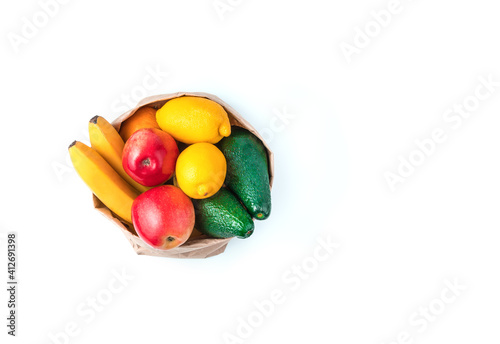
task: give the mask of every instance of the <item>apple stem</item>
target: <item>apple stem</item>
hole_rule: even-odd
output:
[[[150,159],[149,158],[149,157],[145,159],[140,163],[144,166],[149,166],[151,163]]]

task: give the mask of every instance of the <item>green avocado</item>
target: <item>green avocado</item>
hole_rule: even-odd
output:
[[[268,158],[266,149],[260,140],[254,135],[246,129],[236,126],[232,126],[231,131],[231,135],[222,139],[217,145],[226,158],[227,164],[227,171],[225,184],[241,201],[251,216],[259,220],[264,220],[269,217],[271,210],[271,192],[269,182]]]
[[[232,237],[247,238],[254,232],[254,224],[251,217],[232,192],[223,187],[214,196],[204,199],[192,199],[195,210],[195,228],[204,234],[217,238],[228,238]]]

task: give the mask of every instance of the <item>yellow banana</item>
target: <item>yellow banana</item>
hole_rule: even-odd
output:
[[[132,223],[131,214],[133,200],[138,196],[138,192],[127,183],[95,150],[80,142],[76,141],[69,146],[69,151],[72,162],[78,174],[97,197],[113,212],[127,222]]]
[[[123,140],[115,128],[106,120],[102,117],[96,116],[89,121],[89,133],[91,145],[118,173],[126,181],[141,193],[151,189],[138,183],[131,178],[125,171],[122,164],[122,154],[124,146],[124,142]]]

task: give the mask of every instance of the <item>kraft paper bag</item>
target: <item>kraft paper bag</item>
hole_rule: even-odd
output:
[[[175,258],[206,258],[218,255],[224,252],[227,245],[232,238],[220,239],[212,238],[201,233],[195,229],[189,239],[182,245],[173,249],[167,250],[158,250],[153,248],[148,245],[139,237],[131,224],[124,222],[114,214],[93,194],[93,203],[95,208],[107,218],[113,222],[119,227],[138,255],[144,255]],[[125,113],[111,123],[119,131],[121,123],[134,114],[140,108],[144,106],[149,106],[158,109],[171,99],[184,96],[192,96],[203,97],[214,101],[220,104],[225,109],[228,114],[231,124],[245,128],[251,132],[261,140],[266,148],[268,156],[270,183],[272,188],[274,169],[274,156],[270,149],[260,134],[240,115],[230,106],[217,97],[211,94],[194,92],[180,92],[176,93],[154,96],[146,98],[139,102],[135,108]]]

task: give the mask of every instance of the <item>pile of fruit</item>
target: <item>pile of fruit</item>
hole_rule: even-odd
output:
[[[142,107],[122,123],[118,132],[105,118],[97,116],[89,120],[90,147],[76,140],[69,147],[70,157],[77,172],[99,200],[124,222],[132,226],[139,237],[148,245],[158,250],[168,250],[181,245],[187,241],[195,228],[201,233],[214,238],[248,238],[254,231],[254,219],[264,220],[269,217],[271,209],[271,198],[267,152],[262,142],[249,131],[238,126],[231,126],[227,112],[220,104],[206,98],[191,96],[184,96],[169,100],[159,109],[147,106]]]

